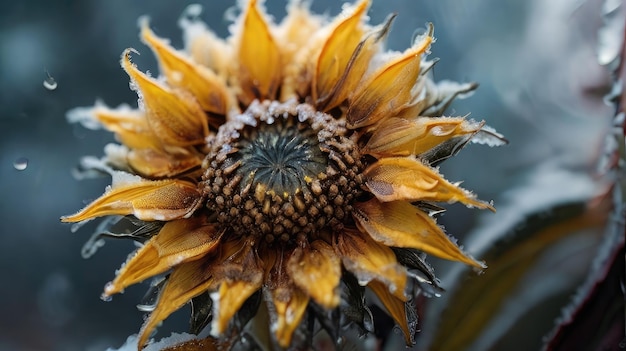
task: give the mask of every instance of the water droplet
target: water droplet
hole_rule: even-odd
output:
[[[56,89],[58,85],[55,79],[47,72],[46,71],[47,77],[43,82],[43,86],[48,90],[52,91]]]
[[[28,164],[28,159],[24,157],[20,157],[14,161],[13,166],[16,170],[21,171],[25,170],[27,168]]]

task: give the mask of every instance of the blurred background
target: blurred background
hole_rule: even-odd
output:
[[[74,107],[92,105],[98,98],[112,107],[124,102],[136,106],[136,95],[128,88],[128,78],[119,65],[121,52],[130,46],[142,53],[132,57],[142,71],[158,72],[156,62],[149,49],[138,40],[137,18],[148,14],[154,31],[180,49],[183,44],[178,18],[192,1],[61,0],[51,1],[24,0],[0,2],[0,263],[4,275],[0,287],[0,350],[100,350],[121,345],[142,324],[142,314],[136,308],[148,285],[132,287],[108,303],[99,299],[102,289],[134,247],[130,241],[110,241],[87,261],[79,253],[96,226],[91,222],[74,233],[59,221],[61,215],[73,213],[101,194],[109,178],[78,180],[71,175],[83,155],[102,156],[104,144],[114,141],[111,134],[68,124],[64,113]],[[583,209],[562,213],[553,209],[564,204],[582,205],[606,192],[606,185],[596,169],[615,110],[604,99],[612,87],[609,64],[620,49],[623,32],[621,1],[581,0],[527,1],[473,0],[374,0],[369,13],[372,23],[381,23],[390,12],[399,13],[388,40],[388,48],[400,51],[409,46],[416,30],[433,21],[436,41],[429,56],[441,58],[434,70],[435,80],[475,81],[481,85],[473,97],[455,102],[446,115],[466,115],[486,122],[507,137],[511,144],[498,149],[472,144],[442,166],[442,171],[450,181],[460,181],[482,199],[495,201],[498,213],[483,213],[454,204],[439,221],[478,258],[504,237],[530,238],[547,225],[578,217]],[[500,296],[501,304],[492,307],[494,317],[472,332],[475,336],[462,344],[470,349],[489,349],[506,335],[522,350],[537,349],[588,273],[603,232],[600,215],[593,220],[568,229],[574,233],[557,247],[542,239],[536,244],[550,246],[551,253],[539,255]],[[431,259],[450,294],[424,302],[426,312],[420,320],[423,331],[418,338],[422,345],[437,341],[438,316],[443,314],[446,298],[453,299],[454,283],[477,274]],[[221,37],[227,36],[234,1],[204,1],[201,18]],[[494,330],[498,316],[512,316],[535,308],[544,312],[528,316],[529,323]],[[159,335],[168,335],[167,330],[186,331],[189,310],[185,309],[167,320]],[[312,1],[313,12],[334,15],[340,12],[341,2],[317,0]],[[278,21],[285,15],[285,1],[266,0],[267,11]],[[556,281],[556,287],[532,292],[524,289]],[[516,312],[509,310],[514,301],[523,301]],[[455,303],[468,314],[472,306]],[[532,217],[535,227],[522,226]],[[389,345],[400,336],[393,332]],[[611,18],[601,16],[612,9]]]

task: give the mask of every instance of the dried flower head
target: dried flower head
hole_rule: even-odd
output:
[[[185,20],[186,50],[178,51],[151,31],[144,20],[140,37],[157,55],[162,76],[151,78],[131,63],[131,48],[123,53],[121,63],[139,96],[139,107],[111,109],[98,104],[93,108],[74,111],[71,115],[90,125],[100,125],[115,133],[122,145],[107,145],[105,158],[86,166],[109,172],[114,177],[110,189],[78,213],[61,218],[65,222],[79,222],[102,216],[130,216],[139,229],[128,235],[144,243],[104,289],[107,297],[143,280],[170,272],[158,288],[158,298],[140,333],[139,346],[144,346],[156,325],[187,302],[194,303],[192,322],[196,331],[210,322],[214,336],[239,333],[263,302],[267,306],[269,328],[280,347],[303,344],[316,321],[331,334],[336,323],[353,323],[372,331],[363,295],[365,286],[375,294],[404,333],[407,344],[413,343],[416,321],[410,301],[423,285],[436,285],[436,279],[424,259],[423,252],[483,269],[484,265],[465,254],[438,226],[432,214],[440,208],[435,203],[460,202],[471,207],[494,209],[440,175],[434,165],[454,154],[469,141],[502,144],[501,136],[477,122],[460,117],[440,116],[456,95],[474,90],[475,84],[434,84],[426,74],[433,63],[424,59],[434,38],[432,24],[405,52],[387,52],[382,47],[394,16],[379,26],[368,25],[366,13],[370,2],[363,0],[344,8],[340,15],[330,20],[310,13],[300,1],[292,1],[284,21],[274,25],[257,1],[251,0],[244,5],[227,41],[219,39],[200,22]]]

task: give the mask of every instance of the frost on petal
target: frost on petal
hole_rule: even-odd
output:
[[[133,179],[115,186],[76,214],[62,217],[62,222],[77,222],[108,215],[133,215],[139,219],[148,221],[157,220],[164,221],[187,217],[197,208],[201,200],[201,195],[196,185],[180,180],[172,180],[150,181]]]
[[[473,194],[455,185],[450,183],[440,176],[436,170],[426,165],[413,157],[392,157],[381,159],[366,169],[363,174],[366,180],[366,187],[381,201],[386,202],[398,200],[446,202],[460,202],[468,206],[472,206],[483,209],[495,210],[490,204],[477,200]]]
[[[144,106],[147,120],[153,132],[163,144],[174,146],[188,146],[203,143],[205,138],[208,134],[208,121],[206,115],[196,100],[191,94],[171,89],[142,73],[130,61],[130,50],[126,49],[122,57],[122,65],[137,87]]]
[[[405,341],[408,346],[414,345],[414,338],[415,328],[410,328],[407,317],[406,308],[406,303],[389,292],[389,290],[385,285],[378,281],[374,280],[369,283],[368,286],[376,295],[387,310],[391,316],[401,329],[405,337]]]
[[[184,219],[167,222],[159,232],[148,241],[137,252],[121,269],[113,282],[106,287],[105,296],[120,292],[126,287],[166,271],[177,265],[200,258],[215,248],[223,232],[214,224],[207,224],[205,219],[201,217]]]
[[[340,296],[338,288],[341,276],[341,262],[339,258],[335,253],[330,245],[321,240],[318,240],[302,248],[300,247],[296,248],[287,263],[287,271],[294,283],[320,305],[328,309],[336,308],[340,301]]]
[[[211,288],[216,287],[216,283],[206,266],[211,261],[203,260],[196,260],[176,266],[172,271],[161,293],[156,306],[142,327],[137,347],[141,348],[145,345],[151,333],[158,324],[193,298]]]
[[[394,295],[402,300],[406,300],[404,292],[407,280],[407,276],[405,268],[398,263],[395,255],[390,248],[380,244],[370,238],[368,234],[352,229],[346,229],[333,237],[333,245],[338,256],[342,258],[342,261],[345,268],[356,276],[360,285],[365,285],[375,279],[383,282]]]
[[[449,260],[459,261],[480,268],[486,268],[483,264],[464,254],[461,250],[443,231],[430,216],[409,203],[402,201],[387,202],[383,203],[374,198],[364,203],[355,203],[353,216],[359,228],[370,235],[373,239],[387,246],[417,249],[432,255]]]
[[[380,123],[369,140],[364,149],[365,152],[376,157],[389,156],[397,156],[420,155],[451,139],[463,136],[469,136],[478,132],[484,124],[458,117],[456,118],[449,117],[429,118],[425,117],[405,118],[392,117],[385,120]]]
[[[429,33],[402,54],[386,63],[361,84],[350,99],[346,117],[351,128],[357,128],[371,125],[386,117],[395,115],[410,104],[413,100],[413,89],[420,74],[420,64],[422,56],[428,49],[433,39],[431,25]]]
[[[233,62],[231,47],[222,39],[216,36],[216,34],[209,29],[206,24],[201,21],[197,18],[198,13],[189,14],[188,11],[179,19],[178,23],[183,31],[183,37],[185,44],[185,48],[194,62],[213,70],[220,77],[225,79],[230,72]],[[196,4],[192,4],[187,7],[193,9]]]
[[[247,5],[241,22],[238,29],[237,54],[239,64],[238,73],[240,87],[242,91],[240,98],[244,104],[249,104],[255,99],[275,99],[281,79],[282,66],[280,52],[271,32],[264,14],[259,10],[256,0],[250,0]]]
[[[181,53],[178,52],[163,40],[155,36],[148,26],[147,19],[141,22],[141,35],[144,42],[152,48],[159,60],[161,70],[165,74],[169,85],[183,89],[193,94],[203,110],[218,114],[225,115],[228,110],[228,91],[223,81],[219,78],[208,68],[195,63]]]

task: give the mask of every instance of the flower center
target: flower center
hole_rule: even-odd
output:
[[[345,121],[317,111],[307,104],[266,102],[253,104],[244,114],[224,124],[209,144],[210,151],[204,163],[203,185],[208,207],[232,235],[254,235],[265,238],[266,242],[294,243],[302,234],[310,240],[329,231],[337,230],[349,220],[352,200],[362,192],[360,174],[363,168],[355,143],[356,137],[345,126]]]
[[[236,146],[239,150],[232,158],[242,163],[236,173],[243,177],[240,188],[250,186],[255,187],[259,185],[264,188],[266,192],[287,198],[291,195],[296,194],[307,188],[307,181],[314,179],[327,168],[327,160],[319,148],[317,137],[315,132],[302,123],[294,124],[293,118],[285,120],[279,120],[272,124],[261,124],[258,128],[251,127],[245,128]]]

